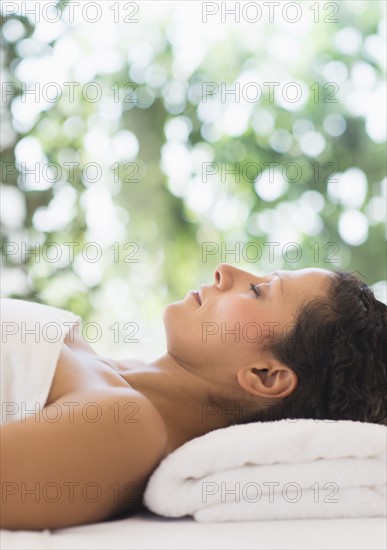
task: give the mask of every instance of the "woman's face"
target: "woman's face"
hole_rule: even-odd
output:
[[[293,271],[277,271],[261,277],[223,263],[216,268],[213,285],[201,285],[198,290],[199,302],[193,291],[188,292],[183,300],[169,304],[164,311],[164,322],[166,331],[168,352],[183,366],[213,381],[225,378],[225,382],[232,380],[239,368],[254,364],[257,360],[265,336],[271,338],[275,335],[286,334],[293,326],[298,307],[314,298],[324,296],[329,280],[335,274],[325,269],[309,268]],[[250,287],[255,284],[258,296]]]

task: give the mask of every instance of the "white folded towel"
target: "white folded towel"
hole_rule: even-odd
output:
[[[149,480],[143,498],[144,505],[157,514],[170,517],[193,516],[198,522],[211,522],[319,518],[342,518],[384,516],[386,512],[386,426],[352,421],[336,421],[305,419],[287,419],[279,421],[236,425],[210,432],[186,443],[174,451],[162,461]]]
[[[1,400],[0,423],[7,423],[18,420],[23,421],[30,416],[36,414],[43,408],[47,399],[54,376],[56,367],[63,341],[69,332],[71,336],[79,330],[80,322],[80,317],[69,311],[54,307],[22,300],[5,298],[0,300],[1,332],[1,359],[0,396]]]

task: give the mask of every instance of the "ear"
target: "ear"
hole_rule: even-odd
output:
[[[239,384],[244,390],[253,395],[261,397],[279,398],[283,398],[293,393],[297,386],[298,382],[298,377],[294,371],[282,363],[272,358],[263,358],[260,362],[243,368],[238,371],[237,376]]]

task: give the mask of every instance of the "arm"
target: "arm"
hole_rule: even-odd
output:
[[[127,501],[133,500],[134,488],[143,486],[164,455],[167,442],[167,432],[163,420],[150,401],[136,391],[119,388],[69,394],[45,409],[46,417],[41,414],[1,426],[1,513],[0,527],[4,529],[53,529],[100,521],[128,507]]]

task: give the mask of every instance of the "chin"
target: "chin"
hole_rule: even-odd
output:
[[[179,302],[172,302],[166,306],[163,312],[163,317],[162,317],[165,330],[166,334],[172,330],[173,330],[174,326],[178,321],[175,310],[176,306]]]

